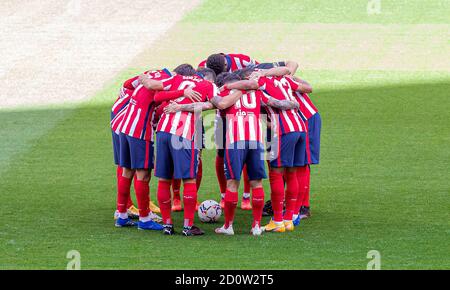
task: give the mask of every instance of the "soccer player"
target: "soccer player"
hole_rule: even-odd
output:
[[[225,196],[225,224],[220,228],[216,228],[216,233],[221,234],[230,235],[234,235],[233,225],[235,210],[238,199],[238,194],[237,192],[243,168],[246,164],[251,187],[252,195],[253,219],[251,234],[256,235],[261,235],[262,231],[261,224],[262,212],[264,204],[264,191],[262,185],[262,179],[266,177],[264,162],[263,133],[260,115],[261,103],[271,106],[286,110],[298,108],[298,103],[294,100],[277,100],[266,94],[261,90],[244,91],[242,95],[238,101],[234,101],[230,94],[233,84],[239,83],[240,77],[235,74],[231,74],[224,79],[225,87],[221,94],[224,98],[216,98],[211,101],[218,109],[225,111],[226,119],[226,124],[225,171],[227,179],[227,188]]]
[[[281,110],[268,107],[272,129],[272,143],[270,169],[269,173],[271,189],[271,197],[274,216],[270,223],[264,227],[265,231],[283,232],[287,229],[292,231],[294,227],[292,219],[297,204],[298,186],[297,174],[298,168],[306,165],[306,125],[296,109]],[[258,79],[253,79],[239,82],[226,86],[232,89],[258,89],[268,93],[273,99],[295,101],[292,91],[299,90],[299,84],[289,76],[275,77],[268,77],[260,75]],[[283,216],[283,208],[285,199],[286,201],[286,210]],[[285,185],[283,176],[286,177],[286,200],[285,198]]]
[[[133,90],[125,87],[125,85],[120,88],[119,94],[113,105],[111,112],[111,124],[118,114],[123,114],[128,104],[132,94]],[[117,184],[117,188],[119,187],[118,185],[120,177],[122,174],[122,169],[119,164],[120,156],[120,143],[119,132],[111,129],[112,133],[112,142],[113,146],[114,162],[117,167],[116,172]],[[133,219],[138,219],[138,209],[134,205],[130,195],[127,201],[127,205],[126,206],[128,215]],[[114,214],[114,218],[116,221],[120,214],[117,209]]]
[[[131,96],[136,88],[139,84],[138,80],[139,76],[136,76],[125,81],[120,90],[119,96],[114,103],[112,110],[111,117],[111,124],[120,122],[122,119],[129,102]],[[117,166],[117,182],[118,184],[119,177],[122,173],[122,169],[119,165],[119,156],[120,152],[119,147],[119,132],[115,132],[113,129],[113,148],[114,152],[115,162]],[[129,216],[133,219],[138,219],[138,209],[134,205],[130,195],[127,205],[128,211]],[[156,213],[160,213],[160,209],[150,200],[149,206],[152,212]],[[117,220],[118,214],[117,209],[113,217]],[[144,72],[148,73],[149,71]],[[136,182],[136,179],[133,180]]]
[[[214,70],[217,76],[224,72],[234,72],[238,70],[257,65],[259,62],[251,58],[250,56],[242,54],[231,54],[217,53],[211,55],[205,60],[198,65],[199,68],[206,67]],[[220,204],[223,209],[224,206],[224,199],[226,188],[226,178],[224,172],[224,167],[223,144],[218,144],[221,142],[216,142],[218,149],[216,157],[216,175],[218,179],[221,195],[221,199]],[[241,203],[241,209],[246,210],[251,210],[250,189],[250,184],[248,179],[246,166],[243,173],[244,177],[244,191]],[[223,116],[218,112],[216,116],[215,124],[216,136],[220,136],[220,130],[224,135],[225,127],[223,124]],[[223,141],[225,138],[219,138]]]
[[[258,62],[254,60],[249,56],[242,54],[231,54],[217,53],[211,55],[205,60],[201,62],[198,66],[200,68],[204,68],[204,67],[212,69],[218,75],[223,72],[232,72],[251,66],[258,64]]]
[[[300,105],[300,112],[302,116],[307,122],[310,159],[310,164],[319,164],[320,152],[320,142],[321,120],[320,114],[312,102],[308,94],[312,92],[312,88],[305,85],[303,92],[295,92],[295,95]],[[307,166],[298,171],[298,179],[302,185],[299,189],[299,195],[297,201],[296,211],[293,218],[294,222],[294,225],[298,225],[301,219],[305,219],[311,217],[310,206],[310,165]],[[304,82],[303,80],[296,78],[296,81],[300,83]]]
[[[161,219],[149,209],[149,188],[150,174],[153,167],[153,125],[152,127],[155,106],[154,97],[155,92],[147,89],[143,86],[139,84],[139,79],[132,81],[138,85],[132,95],[126,110],[112,122],[112,129],[120,133],[120,165],[123,169],[122,175],[119,176],[118,205],[119,217],[116,222],[116,226],[120,227],[125,226],[134,226],[134,222],[130,220],[125,209],[125,200],[129,197],[130,193],[131,179],[136,176],[134,184],[139,207],[139,221],[137,225],[139,229],[148,230],[163,230],[162,226],[153,221],[153,219]],[[162,80],[171,77],[172,73],[165,69],[161,70],[148,72],[144,76],[157,80]],[[189,65],[180,65],[173,71],[180,74],[192,74],[196,71]]]
[[[192,99],[190,100],[196,102],[201,100],[201,95],[189,87],[181,90],[171,91],[160,91],[155,94],[155,101],[158,105],[155,111],[155,115],[154,120],[159,121],[164,112],[164,110],[169,103],[169,101],[174,100],[183,96]],[[182,208],[180,195],[181,179],[173,179],[171,184],[173,196],[172,211],[176,212],[184,210]],[[199,189],[201,183],[202,175],[202,170],[201,155],[199,155],[199,163],[196,181],[197,189]],[[155,122],[154,126],[155,132],[157,127],[157,122]],[[196,73],[194,69],[190,75],[194,75]],[[195,209],[198,210],[198,202]]]
[[[154,214],[150,211],[149,204],[149,189],[150,173],[153,167],[153,133],[152,120],[155,108],[153,99],[154,95],[154,91],[148,90],[143,85],[138,85],[132,95],[129,104],[124,112],[120,121],[112,123],[113,129],[119,131],[120,145],[120,165],[123,169],[122,174],[119,178],[118,205],[119,217],[116,222],[116,226],[120,227],[136,225],[129,218],[126,209],[126,201],[130,194],[131,179],[136,175],[135,183],[134,183],[139,209],[139,216],[138,229],[145,230],[161,230],[164,228],[152,219]],[[171,73],[166,69],[149,72],[146,75],[150,78],[161,80],[171,77]]]
[[[157,153],[155,175],[158,179],[158,191],[157,195],[163,219],[164,227],[164,234],[169,235],[174,235],[174,228],[171,216],[171,198],[170,187],[173,179],[182,179],[184,187],[183,193],[184,211],[184,222],[182,234],[188,236],[202,235],[205,233],[201,229],[194,225],[195,210],[197,202],[197,191],[196,180],[198,164],[198,156],[201,145],[197,140],[196,136],[201,133],[201,124],[197,123],[202,120],[198,118],[191,112],[182,111],[175,113],[164,113],[158,123],[156,138],[157,138]],[[158,90],[175,91],[190,87],[201,94],[202,103],[213,98],[217,93],[217,89],[213,83],[215,78],[215,72],[209,69],[205,69],[199,72],[204,76],[185,76],[177,75],[163,81],[157,81],[147,78],[140,79],[141,83],[147,88],[151,90]],[[180,104],[190,104],[193,102],[188,98],[179,98],[174,101]]]

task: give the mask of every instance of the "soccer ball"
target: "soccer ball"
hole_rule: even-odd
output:
[[[220,206],[216,201],[212,200],[206,200],[201,203],[198,209],[198,215],[200,220],[205,223],[212,223],[217,222],[220,217],[221,217],[222,211],[221,207]]]

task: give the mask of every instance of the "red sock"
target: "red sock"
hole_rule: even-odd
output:
[[[194,222],[194,218],[196,210],[197,198],[197,190],[196,183],[184,183],[183,199],[184,207],[184,226],[192,226]]]
[[[256,224],[261,225],[262,214],[264,205],[264,189],[261,187],[257,188],[253,188],[252,191],[252,206],[253,222],[252,227],[256,226],[254,225]]]
[[[306,168],[305,185],[305,191],[304,198],[302,202],[302,205],[306,207],[309,207],[310,205],[310,168],[307,164]]]
[[[172,189],[174,197],[174,199],[176,198],[180,199],[180,191],[181,183],[181,179],[173,179],[172,182]]]
[[[303,206],[303,201],[305,197],[307,188],[306,184],[307,172],[307,166],[303,166],[298,168],[297,173],[298,189],[299,187],[297,198],[296,206],[295,210],[295,214],[298,214],[300,210],[301,206]]]
[[[247,170],[247,166],[245,164],[243,171],[244,187],[244,193],[250,193],[250,183]]]
[[[276,222],[282,222],[283,220],[284,193],[284,187],[283,174],[272,170],[269,174],[270,181],[271,193],[272,208],[274,213],[273,220]]]
[[[117,206],[117,210],[121,213],[126,213],[127,211],[127,201],[130,195],[131,179],[124,177],[122,175],[118,176],[118,185]]]
[[[149,206],[149,200],[150,202],[149,193],[149,185],[148,181],[143,181],[139,180],[136,178],[135,182],[134,182],[137,201],[139,209],[139,216],[140,218],[144,218],[148,216],[150,211]]]
[[[217,155],[216,158],[216,164],[215,162],[216,169],[216,173],[219,184],[220,189],[220,193],[224,193],[226,192],[227,182],[225,175],[224,166],[224,158]]]
[[[121,177],[123,173],[123,169],[119,166],[117,166],[116,173],[117,184],[117,188],[119,188],[119,181],[120,175]],[[133,206],[133,202],[131,198],[131,194],[129,194],[128,197],[127,203],[126,205],[127,209]]]
[[[225,216],[225,228],[228,228],[233,222],[238,201],[238,194],[239,193],[230,191],[227,188],[225,195],[225,208],[224,212]]]
[[[202,161],[203,160],[199,159],[197,175],[196,182],[197,192],[199,189],[201,184],[202,178]]]
[[[161,180],[158,181],[157,195],[159,206],[160,208],[163,221],[164,224],[172,224],[171,213],[171,193],[170,191],[171,181]]]
[[[292,220],[294,212],[295,212],[297,204],[297,200],[299,188],[298,189],[297,171],[286,171],[285,175],[286,181],[286,210],[284,216],[284,220]]]

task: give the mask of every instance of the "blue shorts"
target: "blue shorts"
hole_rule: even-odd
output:
[[[135,169],[152,169],[154,165],[154,147],[153,142],[140,139],[136,138],[121,133],[119,134],[120,146],[120,158],[119,165],[124,168]]]
[[[119,165],[120,161],[120,139],[119,134],[117,134],[113,131],[111,129],[112,133],[112,143],[113,147],[114,163],[117,165]]]
[[[307,141],[307,137],[305,132],[292,132],[290,133],[281,135],[281,139],[275,140],[272,145],[272,149],[270,153],[270,163],[271,167],[277,168],[286,167],[300,167],[309,164],[308,160],[308,156],[306,150]]]
[[[247,169],[249,180],[258,180],[267,178],[264,161],[264,149],[262,144],[258,142],[242,141],[241,142],[237,142],[230,145],[225,150],[225,174],[227,179],[240,180],[244,165],[247,165]]]
[[[117,135],[112,129],[112,141],[113,149],[114,163],[117,165],[119,165],[120,157],[120,141],[118,133]],[[111,110],[111,121],[114,119],[115,115]]]
[[[156,137],[156,148],[157,152],[156,157],[155,176],[159,178],[170,179],[195,179],[197,176],[198,167],[199,149],[195,148],[193,141],[165,132],[157,132]]]
[[[309,143],[311,158],[311,164],[319,164],[320,150],[320,146],[321,124],[321,117],[319,113],[315,113],[308,121],[308,129]]]

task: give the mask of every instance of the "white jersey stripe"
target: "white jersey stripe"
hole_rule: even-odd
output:
[[[257,141],[256,138],[256,137],[255,119],[253,115],[249,115],[248,121],[249,123],[249,133],[250,141]]]
[[[165,131],[166,128],[169,120],[169,115],[167,114],[163,114],[162,119],[163,117],[163,122],[162,124],[161,131]],[[160,121],[161,123],[161,120]]]
[[[181,115],[182,112],[180,111],[176,113],[174,117],[172,122],[172,126],[170,132],[172,134],[176,135],[176,133],[179,122]]]
[[[288,116],[286,111],[282,111],[282,115],[283,115],[289,128],[290,133],[291,132],[295,131],[294,128],[293,124],[289,118],[289,116]]]
[[[230,118],[228,126],[229,130],[229,140],[230,140],[229,144],[233,144],[234,142],[234,134],[233,132],[234,128],[233,124],[233,120]]]
[[[184,125],[184,129],[182,135],[183,138],[187,138],[188,133],[190,129],[191,117],[192,113],[190,112],[189,112],[187,117],[186,120],[186,124]]]
[[[244,141],[245,139],[245,130],[243,116],[237,116],[238,124],[239,141]]]
[[[242,69],[242,65],[239,58],[238,57],[234,57],[235,62],[239,70]]]
[[[300,98],[301,100],[304,104],[306,108],[310,111],[313,116],[316,112],[309,104],[302,95]]]
[[[133,115],[135,106],[133,105],[131,105],[130,112],[128,115],[128,117],[125,123],[122,128],[121,132],[124,133],[125,133],[125,130],[128,126],[128,124],[130,120],[132,115]]]
[[[113,129],[118,121],[119,120],[123,121],[123,118],[122,118],[126,111],[127,110],[124,110],[122,111],[115,116],[114,118],[111,122],[111,126]],[[120,132],[120,126],[119,126],[117,127],[116,128],[116,132]]]
[[[141,109],[139,108],[132,124],[128,135],[133,136],[134,134],[134,132],[136,128],[136,126],[139,120],[141,112]]]
[[[296,110],[292,109],[291,110],[294,117],[295,122],[296,122],[298,127],[300,131],[303,131],[299,118],[298,114],[297,114]]]
[[[124,95],[126,96],[121,96],[121,98],[119,98],[119,100],[113,105],[112,110],[114,112],[118,106],[122,104],[126,99],[128,96],[128,94]]]

